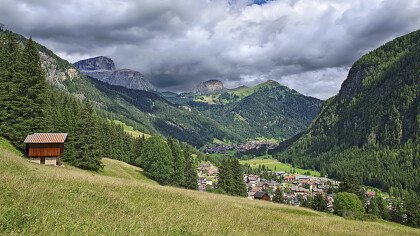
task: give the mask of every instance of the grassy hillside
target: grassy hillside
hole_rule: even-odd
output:
[[[0,234],[43,235],[247,235],[254,234],[279,235],[420,235],[420,230],[386,222],[365,222],[346,220],[342,218],[305,209],[246,199],[161,186],[146,178],[140,169],[118,161],[105,159],[105,167],[103,171],[96,173],[69,167],[57,167],[43,166],[31,163],[23,158],[6,142],[0,138]]]

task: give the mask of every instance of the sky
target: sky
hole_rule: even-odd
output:
[[[352,64],[364,54],[392,39],[420,28],[420,0],[414,0],[213,0],[92,0],[88,1],[74,0],[0,0],[0,23],[5,24],[7,28],[28,37],[32,36],[36,41],[46,46],[63,58],[71,62],[96,56],[108,56],[114,60],[118,68],[127,68],[137,70],[146,75],[158,89],[178,92],[187,91],[196,84],[205,80],[216,79],[223,81],[226,87],[231,88],[243,85],[252,86],[270,79],[275,80],[306,95],[326,99],[337,93]]]

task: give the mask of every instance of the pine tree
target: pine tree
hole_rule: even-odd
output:
[[[17,41],[12,33],[7,33],[5,39],[1,40],[3,44],[1,50],[2,64],[0,70],[0,102],[2,106],[0,113],[0,118],[1,122],[0,129],[5,137],[11,140],[14,145],[23,149],[23,138],[30,133],[42,131],[45,126],[44,120],[46,85],[39,55],[35,43],[29,38],[22,53]]]
[[[243,179],[243,171],[242,167],[239,162],[238,159],[234,158],[232,159],[231,160],[231,165],[233,176],[233,182],[234,187],[233,188],[233,194],[239,196],[247,196],[247,191],[246,186]]]
[[[272,201],[278,203],[284,203],[284,197],[282,189],[279,187],[275,189],[274,195]]]
[[[312,204],[311,205],[312,209],[316,210],[317,211],[326,212],[328,210],[327,199],[325,195],[320,193],[317,193],[312,200]]]
[[[398,198],[395,198],[391,203],[390,215],[390,219],[395,222],[403,224],[404,222],[403,214],[405,213],[403,205],[401,202],[402,201]]]
[[[355,194],[360,196],[362,188],[361,187],[361,183],[357,176],[353,175],[348,175],[343,177],[343,181],[340,183],[339,188],[339,192],[346,192]]]
[[[137,138],[135,142],[135,146],[133,159],[134,161],[134,165],[139,166],[141,166],[142,165],[141,154],[145,140],[144,136]]]
[[[168,138],[167,142],[171,150],[173,161],[174,170],[172,178],[173,180],[173,184],[177,186],[182,186],[185,181],[185,158],[180,146],[179,141],[173,138]]]
[[[44,118],[43,112],[45,108],[46,91],[47,85],[45,78],[44,71],[41,64],[41,60],[36,46],[34,41],[30,38],[27,42],[23,54],[22,59],[22,63],[24,74],[27,78],[25,80],[26,95],[32,103],[31,110],[31,118],[34,120],[31,120],[32,125],[34,130],[40,130],[44,128],[42,122],[43,116]]]
[[[300,206],[308,208],[312,208],[313,198],[312,196],[308,195],[307,194],[306,198],[304,198],[300,195],[298,195],[299,203],[300,201]],[[301,196],[300,200],[299,197],[299,196]]]
[[[0,103],[3,107],[0,111],[0,130],[3,136],[10,140],[15,146],[22,148],[22,141],[24,135],[22,131],[22,123],[25,118],[22,114],[24,110],[23,107],[25,103],[25,94],[20,91],[24,84],[23,77],[21,54],[18,42],[13,34],[7,33],[4,40],[4,45],[2,45],[2,56],[4,60],[1,64],[0,85]]]
[[[224,160],[219,168],[218,179],[218,188],[222,189],[227,193],[231,195],[235,195],[235,185],[234,174],[232,168],[232,162],[228,160]]]
[[[96,171],[103,167],[101,163],[101,159],[99,149],[99,145],[97,132],[96,119],[92,105],[88,102],[84,107],[79,121],[76,130],[76,134],[75,147],[77,151],[76,156],[72,164],[77,167],[84,169],[92,170]]]
[[[170,184],[172,181],[173,170],[171,152],[169,147],[163,138],[155,136],[150,138],[145,141],[142,150],[141,156],[141,160],[142,166],[149,175],[158,182],[164,185]]]
[[[192,155],[192,150],[190,146],[185,144],[184,148],[185,168],[185,182],[183,186],[188,189],[198,189],[197,181],[198,175],[197,177],[196,166],[194,159]]]
[[[403,198],[406,216],[407,218],[405,224],[406,224],[413,227],[419,227],[420,225],[420,197],[417,192],[411,191],[406,191]]]

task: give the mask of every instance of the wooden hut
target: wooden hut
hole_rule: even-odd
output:
[[[266,192],[260,191],[256,192],[254,195],[254,199],[269,201],[271,201],[271,198]]]
[[[60,157],[64,151],[64,144],[67,137],[67,133],[35,133],[27,136],[24,142],[26,145],[26,154],[28,159],[39,164],[56,165],[60,165]]]

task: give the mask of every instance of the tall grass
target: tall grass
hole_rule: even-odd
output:
[[[266,202],[256,201],[240,198],[162,186],[146,178],[140,169],[115,160],[104,159],[105,169],[98,173],[81,170],[73,167],[55,167],[33,164],[23,158],[10,148],[5,141],[0,141],[0,234],[11,235],[175,235],[253,235],[257,234],[272,235],[420,235],[420,230],[386,222],[365,222],[346,220],[342,218],[309,210]]]

